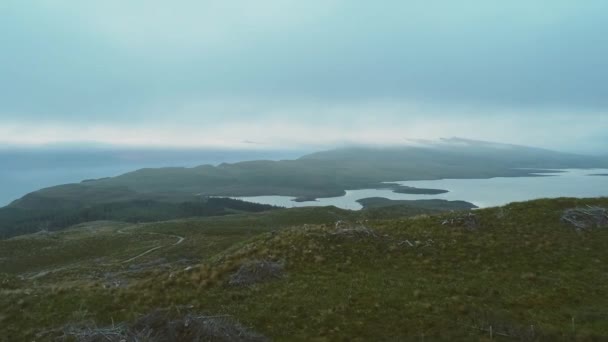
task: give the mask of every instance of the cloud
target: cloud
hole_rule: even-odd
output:
[[[569,151],[596,152],[606,148],[604,133],[608,128],[608,115],[604,112],[579,112],[575,113],[551,111],[551,121],[547,120],[547,113],[524,111],[511,112],[495,108],[447,107],[413,102],[391,100],[345,103],[307,101],[303,103],[294,102],[254,101],[235,98],[216,102],[191,104],[170,110],[165,107],[166,115],[155,114],[156,120],[123,121],[111,124],[97,123],[37,121],[39,122],[0,121],[0,144],[19,145],[35,145],[85,142],[128,146],[215,147],[253,149],[275,148],[324,148],[356,144],[371,145],[410,145],[410,140],[460,136],[474,139],[531,145]],[[240,115],[245,108],[249,111],[247,118]]]
[[[181,0],[169,2],[161,0],[140,0],[128,1],[112,0],[89,2],[91,1],[44,1],[41,9],[55,16],[65,16],[71,23],[91,32],[121,48],[137,53],[157,52],[164,49],[175,50],[178,54],[191,53],[196,50],[223,49],[248,37],[273,35],[296,26],[314,22],[315,18],[334,8],[335,1],[329,0],[322,3],[287,0],[241,1],[240,0],[212,1]]]
[[[567,0],[494,2],[482,0],[448,1],[387,1],[382,3],[339,0],[286,0],[164,1],[158,0],[108,1],[41,0],[34,3],[8,0],[0,1],[2,48],[0,60],[0,142],[38,144],[62,141],[93,141],[117,144],[219,145],[236,146],[247,140],[263,145],[333,145],[359,142],[393,144],[407,138],[435,138],[441,136],[460,136],[555,147],[604,148],[605,114],[608,109],[608,39],[608,2],[601,0],[577,2]]]

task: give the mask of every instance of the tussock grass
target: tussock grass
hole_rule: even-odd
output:
[[[136,274],[124,274],[130,281],[127,287],[103,288],[95,278],[87,278],[91,265],[78,266],[81,273],[60,274],[47,283],[26,280],[16,288],[0,290],[0,317],[3,336],[17,340],[36,337],[37,333],[80,321],[94,322],[98,326],[109,326],[114,322],[131,322],[162,307],[185,315],[184,310],[230,316],[263,335],[275,340],[489,340],[491,329],[494,340],[517,341],[602,340],[608,337],[608,227],[595,227],[579,231],[560,220],[562,213],[571,208],[594,206],[608,208],[608,199],[557,199],[534,201],[475,211],[475,229],[471,229],[463,213],[372,220],[357,223],[357,218],[339,217],[344,223],[337,226],[331,213],[323,220],[315,216],[316,210],[308,210],[310,223],[289,217],[288,210],[273,218],[264,214],[217,220],[183,220],[149,225],[127,231],[132,234],[149,232],[179,234],[188,238],[183,244],[160,250],[153,258],[166,258],[169,268],[150,267]],[[239,270],[260,260],[283,265],[281,277],[274,277],[242,287],[227,286]],[[107,266],[113,272],[124,272],[129,266]],[[187,257],[190,263],[177,263]]]

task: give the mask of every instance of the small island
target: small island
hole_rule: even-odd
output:
[[[316,202],[318,201],[316,197],[314,196],[299,196],[301,197],[297,197],[291,200],[294,202]]]
[[[436,195],[450,192],[447,190],[439,189],[419,188],[399,185],[391,183],[386,183],[373,186],[368,187],[370,188],[389,189],[396,193],[402,194],[423,195]],[[294,202],[317,202],[319,198],[315,195],[302,195],[291,200]],[[347,192],[343,192],[343,193],[337,196],[330,196],[333,197],[344,196]]]
[[[608,176],[608,173],[602,173],[600,174],[589,174],[589,176]]]
[[[413,194],[430,195],[434,195],[446,193],[450,192],[448,190],[438,189],[418,188],[406,186],[401,186],[392,190],[394,191],[392,192],[403,194]]]
[[[440,211],[461,210],[468,210],[478,208],[474,204],[464,201],[451,201],[440,199],[418,200],[393,200],[381,197],[371,197],[358,200],[356,201],[363,206],[363,209],[379,208],[383,207],[400,206],[406,206],[410,208],[414,208]]]

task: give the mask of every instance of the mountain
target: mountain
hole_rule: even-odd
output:
[[[574,167],[582,168],[608,165],[608,160],[597,157],[560,152],[544,149],[525,146],[457,138],[450,138],[437,141],[422,141],[417,145],[407,147],[383,148],[354,148],[340,149],[315,153],[303,157],[300,159],[313,159],[359,161],[364,160],[387,163],[394,159],[410,161],[414,163],[423,163],[429,170],[438,169],[444,169],[449,165],[455,162],[464,163],[463,168],[467,167],[466,163],[489,163],[493,166],[512,168],[533,168],[544,169]]]
[[[607,161],[594,157],[570,154],[529,147],[452,138],[431,143],[389,148],[357,147],[337,149],[309,154],[294,160],[269,161],[263,160],[221,164],[217,166],[206,165],[190,168],[178,167],[142,169],[115,177],[84,181],[77,184],[62,185],[44,189],[28,194],[0,211],[0,236],[8,229],[14,231],[17,225],[34,229],[50,215],[53,222],[61,221],[66,223],[50,227],[55,229],[79,222],[65,217],[83,217],[82,213],[89,209],[95,212],[119,205],[141,207],[140,202],[162,203],[173,207],[183,203],[190,203],[194,206],[207,196],[239,196],[278,195],[293,196],[303,200],[343,195],[348,189],[389,188],[402,192],[413,190],[384,182],[449,178],[478,178],[527,176],[539,169],[602,167],[607,165]],[[149,218],[138,214],[137,219],[143,221],[157,220],[157,215],[150,214]],[[115,219],[115,216],[101,216],[94,219]],[[59,212],[61,219],[53,217]]]
[[[181,201],[199,196],[236,196],[283,195],[309,198],[338,196],[344,194],[344,190],[377,187],[396,187],[381,182],[412,180],[422,180],[446,178],[484,178],[500,176],[526,176],[533,171],[520,168],[544,169],[602,167],[608,165],[608,161],[595,157],[563,153],[535,148],[451,138],[431,145],[387,148],[376,148],[362,147],[338,149],[306,155],[295,160],[267,161],[263,160],[221,164],[217,166],[205,165],[192,168],[175,167],[142,169],[115,177],[53,187],[31,193],[12,203],[10,207],[31,208],[53,206],[74,206],[120,200],[149,199],[168,201]]]

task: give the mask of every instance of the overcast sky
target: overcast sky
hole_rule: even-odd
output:
[[[579,152],[608,153],[608,0],[415,1],[301,0],[224,0],[216,1],[194,0],[1,0],[0,5],[0,146],[84,143],[149,146],[264,148],[314,146],[325,147],[355,143],[374,144],[402,144],[411,139],[430,139],[455,136],[532,145]]]

